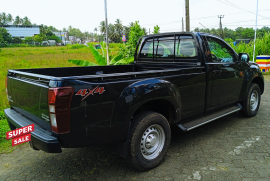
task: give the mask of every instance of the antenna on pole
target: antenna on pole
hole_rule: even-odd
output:
[[[106,41],[107,55],[107,64],[108,66],[110,61],[109,60],[109,50],[108,35],[108,30],[107,25],[108,27],[107,16],[107,0],[104,0],[105,10],[105,19],[106,33]]]
[[[256,44],[255,46],[256,40],[256,35],[257,27],[257,23],[258,9],[258,0],[257,0],[257,4],[256,17],[255,31],[254,44],[253,57],[253,63],[255,59],[255,48]]]

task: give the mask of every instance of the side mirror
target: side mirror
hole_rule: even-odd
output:
[[[239,61],[242,62],[249,62],[250,60],[249,54],[245,53],[239,53]]]

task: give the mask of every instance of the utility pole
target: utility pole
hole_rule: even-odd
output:
[[[149,36],[150,34],[150,27],[149,29]]]
[[[221,15],[217,17],[220,18],[220,37],[222,33],[223,37],[222,35],[223,39],[226,38],[224,36],[224,32],[223,32],[221,19],[224,18],[224,15]]]
[[[257,4],[256,17],[255,31],[254,43],[253,56],[253,63],[255,59],[255,48],[256,44],[255,46],[256,40],[257,27],[257,23],[258,9],[258,0],[257,0]]]
[[[110,61],[109,58],[109,50],[108,35],[108,30],[107,26],[108,28],[107,14],[107,0],[104,0],[105,10],[105,19],[106,33],[106,41],[107,55],[107,64],[108,66]]]
[[[182,32],[184,32],[184,21],[182,16]]]
[[[190,29],[190,22],[189,7],[189,0],[185,0],[186,10],[186,31],[188,31],[189,33]]]

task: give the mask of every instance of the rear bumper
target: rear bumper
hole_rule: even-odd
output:
[[[53,137],[53,133],[49,131],[42,128],[36,124],[35,123],[34,132],[31,132],[31,141],[29,142],[31,147],[35,150],[42,150],[49,153],[61,153],[62,151],[61,146],[58,140],[54,135]],[[32,121],[26,117],[23,116],[19,113],[13,109],[5,109],[4,112],[11,130],[12,129],[23,127],[26,126],[33,124],[33,121]]]

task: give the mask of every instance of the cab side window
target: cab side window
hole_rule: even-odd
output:
[[[139,57],[142,58],[152,58],[153,56],[153,39],[151,38],[146,40],[145,41],[143,45],[142,44],[143,48],[142,49]]]
[[[226,44],[220,40],[212,37],[207,37],[208,47],[209,45],[210,52],[207,53],[210,54],[214,63],[217,62],[217,63],[222,62],[228,62],[228,63],[232,62],[236,62],[236,57],[234,53],[230,47]]]

